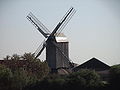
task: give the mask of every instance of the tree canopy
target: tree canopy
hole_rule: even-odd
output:
[[[113,88],[117,88],[118,89],[119,88],[120,90],[120,84],[119,86],[120,80],[120,64],[116,65],[115,65],[111,67],[110,72],[110,83]]]
[[[49,68],[46,61],[43,61],[43,62],[39,59],[34,59],[34,54],[29,53],[25,53],[25,54],[21,56],[16,54],[14,54],[11,56],[7,55],[4,59],[6,61],[3,61],[8,63],[3,65],[0,64],[0,90],[22,90],[22,88],[26,86],[34,83],[41,80],[48,75],[49,71]],[[21,62],[22,60],[22,64]]]

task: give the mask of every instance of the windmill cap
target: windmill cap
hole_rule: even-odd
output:
[[[62,33],[57,34],[57,33],[55,34],[56,37],[55,37],[57,42],[68,42],[68,40],[67,37]],[[56,35],[57,35],[57,36]]]

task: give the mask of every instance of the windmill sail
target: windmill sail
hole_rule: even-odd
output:
[[[36,50],[34,54],[35,54],[35,58],[37,58],[42,52],[46,46],[46,41],[44,40],[40,45],[37,50]]]
[[[43,36],[47,38],[50,33],[50,32],[38,19],[30,12],[27,17],[28,20],[32,22],[30,23],[34,23],[32,24],[38,29],[40,33],[42,33]]]
[[[72,17],[75,13],[76,12],[74,8],[72,7],[71,7],[61,20],[62,23],[63,18],[65,18],[66,16],[66,19],[59,28],[56,33],[56,36],[58,36],[65,27],[69,21],[70,21]],[[66,15],[70,12],[70,14],[68,16]],[[70,11],[71,10],[71,13]]]
[[[59,32],[59,34],[66,25],[72,17],[74,15],[75,11],[75,10],[72,6],[63,17],[53,31],[50,36],[53,36],[54,34]]]

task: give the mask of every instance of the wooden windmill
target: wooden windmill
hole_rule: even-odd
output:
[[[47,40],[42,42],[42,43],[35,52],[34,55],[35,53],[35,58],[37,58],[40,54],[41,56],[41,54],[46,47],[46,60],[50,68],[53,70],[61,68],[71,68],[72,63],[71,62],[69,58],[68,47],[68,41],[64,34],[62,33],[61,32],[66,25],[72,17],[74,15],[75,11],[75,10],[72,6],[63,17],[52,32],[49,31],[35,16],[30,12],[27,16],[27,18],[38,30],[46,39]]]

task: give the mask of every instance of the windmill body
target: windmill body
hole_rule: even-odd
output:
[[[37,58],[42,52],[46,47],[46,60],[50,68],[53,70],[61,68],[69,68],[71,67],[71,63],[69,57],[68,41],[65,35],[62,33],[61,32],[66,25],[72,17],[74,15],[75,11],[75,10],[72,6],[63,17],[52,32],[49,31],[35,16],[31,13],[30,12],[27,16],[27,18],[38,30],[46,39],[46,41],[44,40],[35,52],[34,55],[35,53],[35,58]]]
[[[69,62],[70,61],[66,58],[69,58],[69,53],[68,52],[69,50],[68,45],[68,41],[64,34],[62,33],[60,33],[59,36],[55,37],[55,42],[57,46],[61,49],[61,53],[60,50],[56,47],[55,46],[52,42],[51,44],[51,41],[49,41],[47,42],[46,51],[46,60],[48,63],[48,64],[51,68],[52,69],[65,68],[69,68],[70,67]]]

